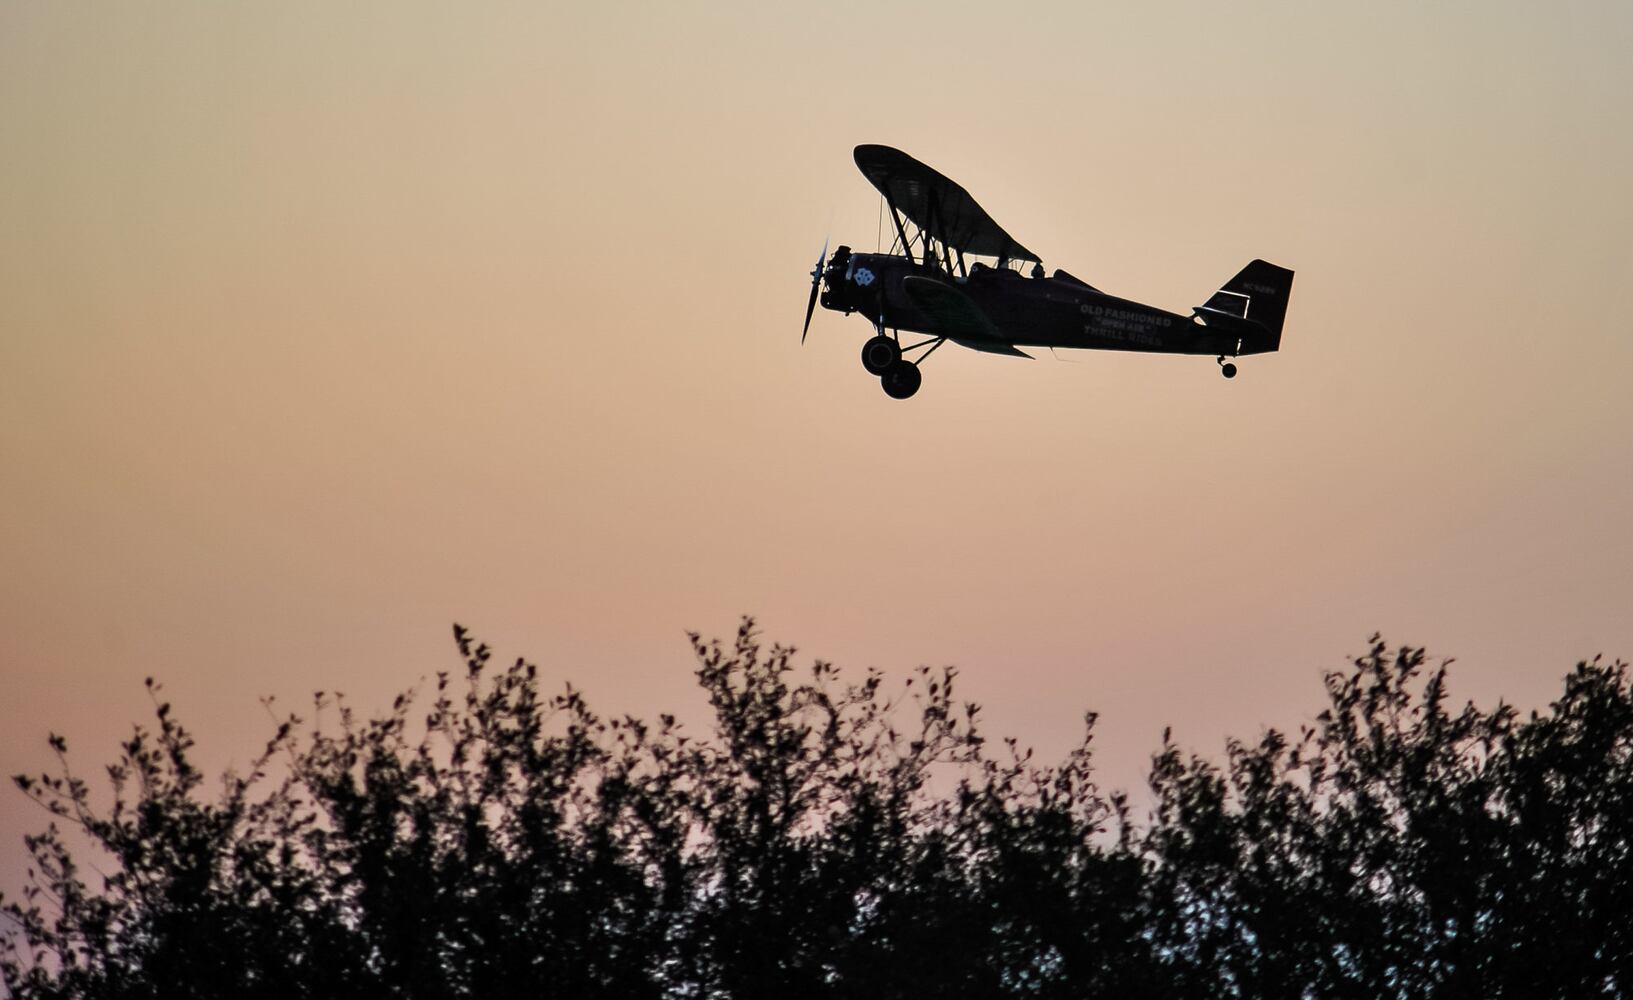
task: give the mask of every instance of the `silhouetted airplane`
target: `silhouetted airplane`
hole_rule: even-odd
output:
[[[906,399],[919,390],[921,363],[946,340],[983,352],[1028,357],[1019,347],[1076,348],[1216,356],[1224,377],[1233,378],[1237,367],[1224,359],[1278,350],[1294,272],[1256,259],[1186,316],[1108,295],[1061,270],[1046,278],[1040,259],[1008,235],[961,186],[901,151],[883,145],[859,145],[854,160],[888,204],[897,236],[889,254],[864,254],[841,245],[828,260],[826,244],[816,264],[802,338],[807,334],[818,297],[826,310],[860,312],[874,324],[875,334],[862,348],[863,365],[893,398]],[[926,334],[928,339],[909,345],[901,344],[899,330]],[[965,262],[965,256],[995,258],[995,263]],[[1026,263],[1033,264],[1029,279],[1019,272]],[[904,355],[924,348],[915,361]]]

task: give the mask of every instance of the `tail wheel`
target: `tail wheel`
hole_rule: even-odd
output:
[[[898,359],[881,374],[881,383],[886,394],[895,399],[906,399],[914,395],[921,385],[922,375],[917,365],[909,361]]]
[[[901,352],[899,344],[888,336],[878,335],[868,340],[863,346],[861,355],[863,365],[871,375],[882,376],[895,364],[901,360]]]
[[[1233,363],[1226,363],[1221,367],[1221,371],[1225,379],[1233,379],[1237,373],[1237,366]]]

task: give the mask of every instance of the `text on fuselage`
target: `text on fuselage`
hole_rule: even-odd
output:
[[[1116,341],[1139,344],[1146,346],[1160,346],[1163,342],[1162,337],[1146,331],[1151,327],[1164,328],[1171,326],[1172,318],[1141,311],[1089,304],[1080,304],[1080,311],[1091,320],[1084,328],[1085,334]]]

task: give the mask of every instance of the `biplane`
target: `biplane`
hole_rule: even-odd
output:
[[[1294,272],[1256,259],[1186,315],[1111,296],[1060,269],[1047,277],[1040,258],[1001,228],[961,186],[905,153],[884,145],[859,145],[853,153],[857,166],[883,197],[894,227],[894,242],[887,253],[859,253],[842,244],[829,258],[826,244],[814,268],[801,343],[805,341],[818,298],[825,309],[864,315],[875,331],[862,348],[862,363],[892,398],[906,399],[919,390],[923,362],[945,342],[988,353],[1030,358],[1020,347],[1090,349],[1214,356],[1225,379],[1237,375],[1236,358],[1278,350]],[[924,339],[904,344],[901,332],[920,334]]]

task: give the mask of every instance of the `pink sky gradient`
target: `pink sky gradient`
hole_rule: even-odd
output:
[[[1163,727],[1205,753],[1268,725],[1295,727],[1321,708],[1321,677],[1376,631],[1457,658],[1456,694],[1540,707],[1579,657],[1633,654],[1632,337],[1624,300],[1633,281],[1633,7],[1619,3],[1226,7],[1162,2],[1119,13],[1070,4],[602,5],[363,3],[93,5],[15,2],[0,12],[0,772],[42,769],[57,730],[92,777],[146,708],[140,679],[158,676],[212,769],[249,759],[270,727],[256,699],[341,688],[364,710],[454,661],[452,621],[582,687],[601,710],[702,716],[684,630],[725,635],[752,612],[769,636],[850,668],[957,664],[993,728],[1057,754],[1098,709],[1104,782],[1137,788]],[[856,359],[867,323],[822,313],[799,348],[807,274],[824,237],[872,249],[879,200],[849,159],[859,141],[895,144],[957,180],[1044,261],[1118,294],[1185,311],[1256,255],[1298,271],[1281,354],[1247,360],[1232,384],[1205,358],[1085,354],[1070,364],[939,350],[912,402],[889,401]],[[38,813],[9,791],[0,810],[0,885],[13,885]]]

